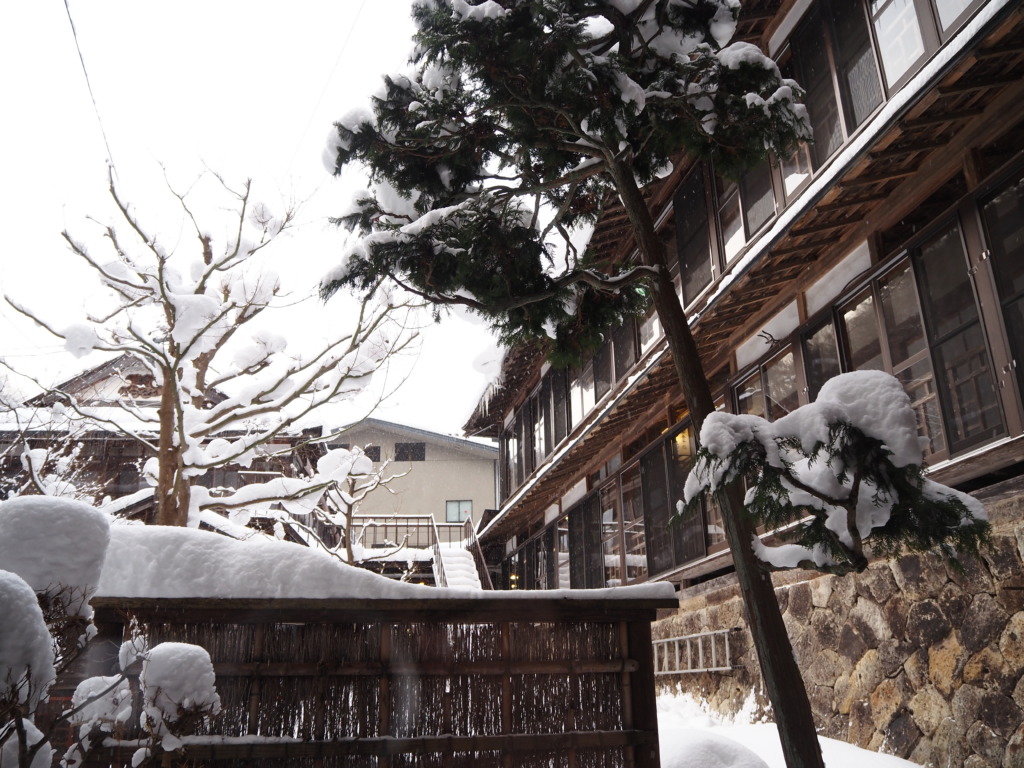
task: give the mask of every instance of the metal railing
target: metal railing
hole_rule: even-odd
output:
[[[656,640],[653,640],[655,675],[688,674],[706,672],[730,672],[739,666],[732,663],[730,636],[740,628],[707,632]]]
[[[472,519],[468,517],[463,523],[437,523],[431,515],[382,516],[353,516],[351,525],[352,531],[358,531],[359,542],[365,550],[381,550],[398,548],[427,549],[432,551],[435,582],[438,586],[448,586],[442,562],[441,546],[446,545],[460,545],[472,554],[483,589],[493,589],[493,584],[488,573]]]
[[[488,590],[494,589],[490,573],[487,567],[483,552],[476,534],[476,529],[471,517],[467,517],[463,524],[463,542],[466,549],[472,553],[474,561],[476,565],[482,588]]]

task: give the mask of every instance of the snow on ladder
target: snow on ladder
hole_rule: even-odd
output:
[[[655,669],[655,675],[700,673],[701,672],[729,672],[739,667],[731,663],[731,649],[730,636],[740,628],[707,632],[657,640],[653,640]]]

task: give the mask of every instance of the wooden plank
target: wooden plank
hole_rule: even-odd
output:
[[[383,757],[414,754],[418,755],[463,752],[497,752],[507,757],[537,752],[564,752],[582,749],[611,749],[629,747],[657,750],[656,734],[635,730],[603,731],[457,736],[449,735],[397,738],[343,739],[324,741],[238,743],[229,741],[205,744],[189,743],[183,748],[184,759],[211,762],[249,760],[278,760],[355,755],[367,755]],[[132,754],[146,742],[131,741],[116,747],[98,746],[88,752],[85,765],[131,765]]]
[[[985,110],[981,107],[968,107],[956,110],[955,113],[946,113],[934,115],[928,115],[908,120],[902,123],[902,127],[906,130],[913,130],[919,128],[927,127],[945,123],[962,121],[982,114]]]
[[[899,170],[889,171],[876,174],[868,174],[852,178],[844,178],[839,182],[840,186],[847,189],[851,188],[879,183],[883,183],[915,175],[919,171],[917,167]]]
[[[941,95],[946,96],[955,95],[1004,86],[1014,84],[1020,81],[1020,77],[1018,73],[1013,73],[1006,75],[992,76],[987,78],[965,82],[962,80],[949,86],[940,87],[938,91]]]
[[[864,204],[876,202],[889,198],[889,192],[881,192],[850,198],[842,198],[830,203],[817,206],[814,210],[823,213],[827,213],[844,210]]]
[[[376,677],[381,675],[418,677],[425,676],[453,676],[467,674],[483,676],[517,675],[629,673],[638,669],[638,662],[633,658],[608,660],[585,660],[573,659],[523,662],[485,661],[413,661],[354,663],[350,664],[279,662],[218,662],[214,664],[215,674],[219,677],[278,678],[299,677]]]
[[[632,618],[655,619],[657,609],[671,606],[663,599],[638,598],[628,595],[595,598],[583,597],[566,599],[539,592],[525,596],[495,597],[493,593],[484,593],[478,598],[396,599],[305,599],[221,598],[125,598],[95,597],[91,602],[99,622],[124,626],[130,615],[144,621],[158,622],[254,624],[265,623],[376,623],[382,621],[398,624],[425,622],[447,622],[477,624],[501,621],[544,622],[581,621],[615,621]]]

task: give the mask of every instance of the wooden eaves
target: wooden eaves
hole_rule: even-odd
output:
[[[791,301],[797,290],[822,273],[855,244],[900,221],[920,205],[935,188],[962,168],[972,149],[992,142],[1013,123],[1006,115],[1019,115],[1024,93],[1024,8],[1011,3],[980,35],[980,43],[965,48],[918,97],[904,108],[859,155],[847,159],[841,149],[830,163],[843,163],[834,182],[815,199],[797,199],[792,207],[800,209],[782,233],[756,235],[748,248],[759,253],[724,291],[712,288],[705,305],[696,307],[695,334],[706,371],[710,373],[730,364],[731,350],[772,313]],[[667,352],[644,380],[636,383],[601,420],[585,419],[569,437],[574,446],[554,463],[545,461],[512,506],[483,532],[485,539],[500,541],[518,531],[570,488],[609,445],[619,445],[633,428],[649,419],[653,412],[681,398]],[[525,398],[542,368],[543,350],[540,346],[511,352],[506,361],[518,372],[491,396],[488,409],[478,409],[466,427],[468,431],[497,435],[503,416]],[[625,218],[618,206],[611,206],[597,227],[590,245],[611,259],[626,259],[635,247]],[[680,161],[674,173],[645,190],[654,211],[665,211],[688,165]],[[660,355],[663,345],[648,353]]]

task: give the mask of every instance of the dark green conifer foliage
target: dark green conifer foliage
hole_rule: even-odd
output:
[[[413,11],[418,30],[409,73],[387,77],[367,116],[337,123],[336,172],[354,161],[366,166],[373,181],[405,199],[402,212],[391,207],[384,196],[369,191],[351,212],[335,221],[364,238],[348,255],[344,273],[324,283],[325,294],[347,285],[363,290],[386,275],[439,304],[463,304],[488,319],[506,345],[553,337],[552,358],[563,363],[595,350],[607,329],[645,310],[649,301],[643,286],[652,265],[644,254],[613,266],[565,244],[575,230],[594,224],[619,190],[611,172],[614,165],[643,187],[682,152],[712,158],[719,170],[740,170],[772,151],[783,152],[807,134],[799,88],[751,45],[723,46],[734,28],[739,7],[724,0],[645,0],[631,4],[578,0],[489,0],[471,5],[461,0],[418,0]]]
[[[818,441],[810,452],[804,455],[799,436],[787,435],[772,438],[781,460],[773,461],[762,441],[753,438],[739,443],[727,456],[721,457],[703,447],[697,452],[695,472],[702,480],[701,489],[710,488],[709,478],[724,469],[730,476],[742,478],[748,490],[745,509],[755,526],[784,531],[779,536],[785,541],[827,554],[820,562],[807,557],[798,564],[803,568],[838,574],[865,571],[871,555],[888,559],[907,552],[938,552],[954,569],[961,569],[960,558],[978,555],[990,542],[990,527],[986,520],[977,518],[961,494],[925,478],[920,462],[897,466],[884,442],[839,419],[829,425],[828,441]],[[806,458],[811,468],[820,461],[830,469],[844,492],[823,492],[821,486],[802,481],[794,466]],[[889,510],[886,522],[867,531],[858,525],[858,512],[869,501],[874,508]],[[845,512],[845,526],[829,525],[829,507]],[[682,514],[695,514],[701,495],[693,495]]]

